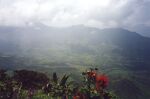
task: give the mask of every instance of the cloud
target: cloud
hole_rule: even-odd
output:
[[[42,23],[51,26],[67,26],[81,24],[102,28],[113,27],[120,27],[137,30],[136,29],[137,26],[143,24],[146,26],[150,27],[150,0],[1,0],[0,3],[0,25],[25,26],[23,25],[25,25],[37,23]]]

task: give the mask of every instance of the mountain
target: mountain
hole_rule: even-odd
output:
[[[46,72],[50,74],[55,71],[62,73],[72,73],[74,79],[78,79],[79,72],[83,70],[92,66],[97,67],[103,72],[107,74],[110,78],[110,88],[122,99],[149,99],[150,95],[150,79],[148,76],[150,73],[150,51],[149,53],[150,47],[150,38],[142,36],[137,33],[133,32],[123,29],[119,28],[109,29],[104,29],[102,30],[95,28],[83,26],[74,26],[62,28],[51,27],[45,26],[40,24],[36,26],[20,27],[0,27],[0,64],[1,68],[14,69],[29,69]]]
[[[134,26],[129,29],[132,31],[136,31],[140,34],[147,37],[150,37],[150,30],[149,26],[147,26],[143,24],[139,24],[138,26]]]

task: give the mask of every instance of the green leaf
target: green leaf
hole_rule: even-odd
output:
[[[70,76],[64,75],[60,82],[60,86],[65,86],[67,81],[69,77]]]
[[[56,83],[58,83],[58,78],[56,72],[54,72],[53,75],[53,81]]]

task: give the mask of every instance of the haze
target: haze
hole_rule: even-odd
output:
[[[149,12],[150,6],[150,0],[97,0],[12,0],[0,0],[0,25],[3,26],[19,26],[34,25],[38,23],[41,23],[50,26],[57,26],[61,27],[82,24],[89,26],[101,28],[114,28],[118,27],[127,29],[133,31],[139,32],[146,36],[150,35],[149,33],[150,21],[150,10]]]

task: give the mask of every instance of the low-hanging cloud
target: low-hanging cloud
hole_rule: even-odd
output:
[[[136,26],[137,27],[142,24],[142,26],[150,27],[150,0],[0,0],[0,25],[15,26],[21,26],[33,24],[38,23],[42,23],[51,26],[67,26],[81,24],[102,28],[113,27],[121,27],[136,30]]]

